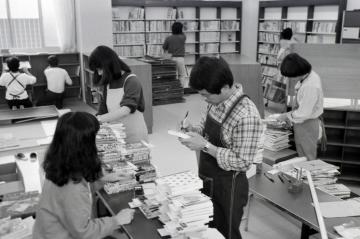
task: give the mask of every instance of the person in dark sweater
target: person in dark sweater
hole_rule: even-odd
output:
[[[142,140],[148,141],[148,133],[143,114],[145,108],[145,104],[142,86],[135,74],[132,74],[128,65],[120,59],[118,55],[110,48],[106,46],[99,46],[94,49],[89,58],[89,65],[91,70],[94,71],[94,84],[100,86],[102,89],[102,94],[97,115],[97,119],[101,122],[119,122],[124,123],[126,135],[126,142],[129,143],[139,142]]]
[[[172,35],[168,36],[165,40],[163,44],[163,50],[167,53],[171,54],[172,58],[176,63],[177,67],[177,75],[183,87],[187,86],[186,79],[186,75],[187,77],[185,66],[185,62],[184,58],[185,54],[185,45],[186,37],[184,33],[183,32],[183,24],[179,22],[175,22],[172,26]]]

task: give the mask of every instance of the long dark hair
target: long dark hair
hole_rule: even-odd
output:
[[[131,71],[128,65],[120,59],[116,52],[110,48],[106,46],[97,46],[90,55],[89,60],[89,66],[92,71],[94,71],[94,75],[93,80],[95,85],[105,85],[109,83],[114,80],[119,80],[122,75],[122,71],[130,73]],[[101,68],[103,71],[103,75],[101,76],[97,73],[97,68]]]
[[[69,112],[60,117],[58,121],[53,139],[46,153],[43,166],[47,179],[51,181],[58,186],[62,186],[66,184],[71,180],[78,184],[83,178],[88,182],[94,182],[102,176],[101,171],[101,162],[98,156],[96,144],[96,135],[99,129],[99,123],[94,115],[84,112]]]

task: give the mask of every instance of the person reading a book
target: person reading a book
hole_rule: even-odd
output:
[[[199,166],[199,175],[204,184],[203,192],[212,198],[214,209],[214,216],[212,226],[218,229],[228,239],[241,239],[239,227],[243,213],[243,208],[247,203],[249,188],[246,172],[252,164],[257,152],[260,142],[263,126],[259,113],[254,103],[243,93],[241,85],[234,85],[233,75],[226,61],[215,57],[201,57],[195,64],[191,73],[189,83],[192,88],[196,89],[208,104],[206,116],[202,120],[199,125],[195,126],[188,121],[181,126],[190,137],[186,139],[179,138],[182,144],[192,150],[200,151]]]
[[[184,33],[183,32],[183,24],[180,22],[174,22],[172,26],[172,35],[168,36],[165,40],[163,44],[163,49],[165,53],[171,54],[172,58],[176,63],[177,75],[180,82],[183,87],[186,87],[186,76],[187,76],[186,72],[184,56],[185,56],[185,45],[186,37]]]
[[[279,115],[277,119],[280,121],[286,121],[293,124],[295,143],[297,152],[300,157],[305,157],[309,160],[315,160],[317,156],[317,146],[320,139],[322,144],[322,149],[324,149],[326,138],[324,127],[322,120],[323,108],[323,93],[321,80],[318,74],[312,70],[311,64],[305,59],[296,53],[291,53],[285,57],[280,68],[281,74],[293,81],[296,82],[295,89],[296,93],[295,100],[295,106],[293,110]]]
[[[10,57],[6,59],[6,63],[9,71],[2,74],[0,78],[0,86],[6,86],[6,91],[5,98],[8,105],[10,109],[17,109],[22,107],[27,108],[32,107],[33,105],[26,90],[27,85],[31,85],[36,83],[36,78],[31,74],[27,68],[22,68],[23,73],[21,73],[19,69],[20,65],[20,60],[16,57]]]
[[[94,76],[93,78],[94,84],[100,86],[102,90],[102,95],[100,98],[99,108],[97,113],[97,117],[100,122],[120,122],[124,124],[126,136],[126,142],[131,143],[140,142],[141,140],[148,141],[148,133],[143,114],[145,108],[145,104],[142,86],[136,75],[131,73],[131,70],[127,64],[121,60],[117,54],[110,48],[106,46],[98,46],[91,54],[89,58],[89,63],[90,69],[94,71]]]
[[[58,67],[58,59],[56,55],[52,55],[48,57],[48,62],[49,66],[43,71],[46,77],[47,85],[47,90],[44,95],[40,97],[36,105],[38,106],[49,105],[55,105],[58,109],[62,109],[63,105],[63,100],[65,88],[65,84],[72,85],[72,81],[67,71],[64,69]]]
[[[40,200],[36,214],[36,219],[33,231],[33,238],[40,239],[55,239],[102,238],[112,234],[117,229],[122,225],[132,222],[134,211],[131,209],[125,209],[121,211],[116,215],[111,217],[94,218],[92,213],[93,195],[90,184],[100,179],[102,172],[101,162],[98,156],[96,144],[96,135],[99,129],[99,123],[94,115],[84,112],[69,112],[60,117],[58,121],[53,139],[46,153],[43,164],[43,168],[45,173],[45,179]]]

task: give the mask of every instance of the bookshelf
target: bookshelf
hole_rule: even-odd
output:
[[[46,89],[47,85],[45,76],[43,72],[48,67],[47,58],[51,55],[55,55],[58,57],[59,63],[58,67],[65,69],[67,71],[73,82],[72,86],[66,85],[65,92],[65,98],[77,97],[81,98],[80,68],[80,62],[79,53],[61,53],[47,54],[40,53],[42,54],[16,55],[17,54],[12,55],[0,56],[0,72],[2,72],[3,65],[8,57],[13,56],[17,56],[20,61],[28,61],[31,67],[30,71],[36,78],[37,80],[35,84],[27,87],[28,95],[34,100],[38,98]],[[0,89],[0,104],[5,104],[5,94],[6,90],[3,86]]]
[[[334,44],[340,42],[340,30],[342,23],[342,14],[346,7],[346,0],[307,0],[299,1],[283,0],[281,1],[261,1],[259,5],[258,47],[257,54],[258,62],[262,64],[262,79],[263,84],[272,79],[277,73],[277,66],[276,64],[277,54],[280,48],[280,34],[282,30],[288,27],[292,28],[294,35],[298,43],[319,44]]]
[[[327,152],[318,152],[318,157],[325,161],[339,166],[341,174],[339,179],[350,181],[360,181],[360,174],[359,176],[360,165],[360,108],[355,106],[347,106],[349,107],[330,108],[324,109],[324,119],[326,132],[328,140],[327,148]]]
[[[231,54],[240,54],[241,42],[241,19],[242,3],[238,1],[179,1],[171,0],[167,1],[155,0],[129,1],[119,0],[112,0],[113,22],[113,37],[114,49],[120,56],[127,57],[143,57],[146,55],[158,57],[163,55],[162,45],[166,37],[171,35],[171,26],[176,21],[182,22],[184,26],[183,30],[187,37],[185,45],[185,62],[187,71],[189,75],[193,66],[198,58],[204,55],[209,56]]]

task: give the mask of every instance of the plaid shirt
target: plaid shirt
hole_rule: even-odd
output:
[[[224,170],[229,171],[231,170],[244,172],[248,170],[253,162],[260,144],[260,139],[263,129],[263,125],[258,111],[254,103],[250,99],[246,97],[233,110],[226,121],[223,124],[221,134],[223,143],[226,147],[224,148],[218,147],[216,157],[218,165]],[[243,94],[241,86],[235,86],[236,90],[228,99],[218,105],[212,105],[209,112],[210,116],[215,120],[220,123],[223,121],[228,111],[238,98]],[[196,127],[196,131],[201,134],[202,134],[205,125],[206,115],[202,119],[199,126]]]

